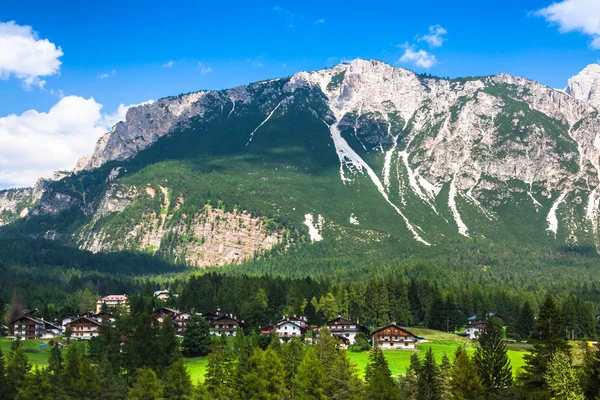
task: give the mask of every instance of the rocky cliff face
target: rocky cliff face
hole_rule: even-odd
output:
[[[505,75],[448,80],[426,77],[376,61],[357,60],[331,68],[218,92],[199,92],[164,99],[128,110],[127,118],[100,139],[92,156],[78,162],[77,175],[90,174],[110,160],[122,164],[104,179],[105,188],[94,198],[79,197],[68,190],[48,190],[37,197],[38,205],[30,214],[55,213],[73,207],[81,208],[90,220],[71,237],[80,247],[96,251],[139,249],[154,252],[169,252],[179,259],[200,266],[239,262],[282,242],[283,233],[271,230],[264,221],[243,211],[245,204],[293,220],[300,229],[308,228],[312,240],[341,239],[348,232],[378,232],[378,241],[392,230],[403,231],[418,245],[433,245],[449,236],[501,238],[505,236],[556,243],[599,245],[598,212],[600,201],[600,123],[596,107],[600,105],[600,66],[592,65],[570,80],[564,93],[524,78]],[[236,163],[235,154],[261,161],[268,173],[246,188],[247,182],[229,186],[231,191],[239,191],[240,210],[233,212],[197,204],[202,210],[183,216],[176,209],[190,201],[184,191],[172,197],[170,183],[133,185],[121,179],[121,172],[127,174],[127,162],[166,136],[176,138],[185,132],[187,141],[203,135],[211,138],[211,149],[198,148],[198,152],[226,163]],[[266,157],[278,152],[292,125],[299,136],[294,145],[312,146],[309,152],[337,164],[335,188],[321,199],[313,195],[296,204],[303,194],[292,191],[270,197],[259,189],[270,180],[283,179],[278,166],[267,164]],[[376,216],[377,210],[358,207],[359,197],[374,196],[363,203],[383,207],[397,218],[385,229],[368,220],[389,222],[387,217]],[[346,216],[339,217],[341,207],[328,213],[324,202],[348,200],[347,196],[356,196]],[[313,181],[300,192],[323,186],[316,176],[327,171],[306,172]],[[292,157],[284,160],[285,170],[308,170]],[[328,222],[318,229],[304,217],[314,214]],[[1,196],[0,207],[11,210],[12,220],[19,209]],[[325,143],[321,144],[319,131],[329,132]],[[339,192],[346,193],[344,199],[332,197]]]
[[[588,102],[597,108],[600,107],[600,65],[596,64],[591,64],[585,68],[577,75],[569,79],[565,92],[569,94],[577,99]]]

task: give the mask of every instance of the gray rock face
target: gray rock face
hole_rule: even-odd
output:
[[[565,92],[569,94],[577,99],[589,102],[591,104],[596,108],[600,107],[600,64],[590,64],[577,75],[569,79]]]

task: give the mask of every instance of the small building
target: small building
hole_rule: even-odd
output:
[[[178,312],[176,315],[172,316],[173,322],[175,323],[176,329],[176,334],[180,336],[182,336],[185,332],[188,320],[192,315],[191,313],[185,312]]]
[[[263,326],[259,328],[259,334],[265,336],[272,336],[274,333],[275,329],[275,325],[271,325],[273,324],[269,325]]]
[[[468,319],[467,324],[465,328],[465,336],[472,340],[476,340],[481,332],[485,327],[485,321],[480,320],[477,315],[473,315]],[[487,321],[493,320],[498,322],[502,325],[504,325],[504,320],[499,314],[495,313],[487,313]]]
[[[156,309],[152,312],[156,317],[158,321],[162,324],[162,323],[166,318],[168,315],[173,321],[175,318],[180,312],[177,310],[165,307],[161,307],[157,309]]]
[[[169,297],[170,299],[170,292],[167,290],[160,290],[154,292],[154,297],[160,300],[167,300]]]
[[[348,344],[354,344],[356,335],[361,332],[368,336],[368,329],[361,325],[357,322],[338,316],[337,318],[327,323],[327,327],[331,334],[341,339],[343,343]]]
[[[71,338],[76,339],[83,339],[87,340],[99,335],[99,330],[101,325],[100,321],[93,318],[83,316],[75,319],[67,324],[67,328],[71,333]]]
[[[291,339],[297,338],[304,341],[308,325],[308,324],[305,325],[294,319],[287,319],[287,318],[278,322],[275,328],[275,334],[280,338],[280,342],[285,342]]]
[[[49,339],[61,335],[62,331],[60,327],[42,319],[35,318],[28,315],[25,315],[12,322],[12,330],[14,336],[18,336],[24,340],[43,339]]]
[[[413,350],[415,349],[415,345],[418,341],[418,336],[393,323],[392,323],[374,331],[372,336],[373,344],[378,346],[382,349],[392,349]]]
[[[67,327],[67,324],[74,320],[74,319],[79,318],[76,316],[66,316],[68,317],[64,317],[61,322],[61,325],[63,332],[66,331]]]
[[[213,312],[211,311],[205,312],[201,314],[204,319],[210,323],[217,319],[227,315],[223,310],[217,309],[217,310]]]
[[[239,320],[232,315],[225,315],[210,322],[210,334],[217,336],[235,336],[238,329],[244,329],[245,325],[243,321]]]
[[[128,309],[127,295],[109,295],[97,301],[96,309],[96,313],[100,313],[103,309],[104,304],[110,309],[123,308]]]

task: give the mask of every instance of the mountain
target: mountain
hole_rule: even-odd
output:
[[[321,241],[341,251],[385,258],[442,245],[455,239],[498,241],[556,247],[568,246],[595,247],[599,246],[600,124],[596,99],[600,99],[596,84],[600,66],[590,66],[572,79],[564,92],[521,77],[506,75],[444,79],[419,74],[381,62],[357,59],[331,68],[219,91],[201,91],[163,99],[128,110],[127,117],[99,140],[92,156],[81,159],[73,174],[40,183],[35,188],[0,192],[1,236],[23,235],[58,240],[91,251],[139,250],[199,266],[239,263],[267,252],[282,252]]]

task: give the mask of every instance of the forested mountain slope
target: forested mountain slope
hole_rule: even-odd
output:
[[[347,64],[222,91],[197,92],[159,100],[129,110],[126,118],[100,139],[92,156],[81,160],[75,172],[55,181],[43,181],[37,188],[0,192],[1,237],[24,235],[56,240],[92,251],[140,250],[194,266],[234,264],[268,253],[283,253],[319,240],[338,251],[390,259],[465,238],[551,247],[577,246],[595,248],[599,245],[600,119],[591,99],[595,89],[589,73],[572,78],[566,91],[560,91],[520,77],[506,75],[445,79],[424,76],[380,62],[359,60]]]

